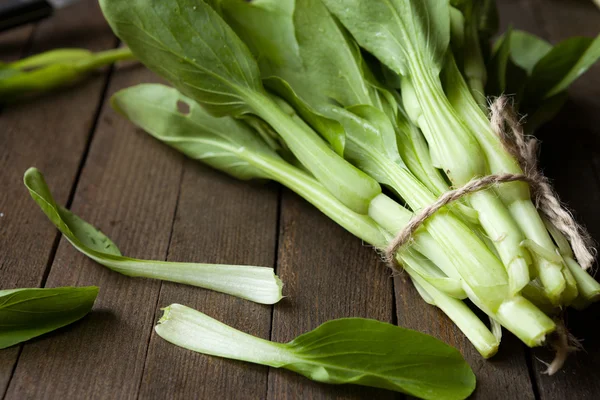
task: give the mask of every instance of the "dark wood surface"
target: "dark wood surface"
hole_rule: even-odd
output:
[[[122,65],[102,72],[74,87],[0,111],[0,288],[96,285],[102,287],[93,313],[73,325],[18,346],[0,351],[0,394],[7,399],[52,398],[78,399],[89,398],[315,399],[404,398],[398,394],[353,386],[333,386],[315,383],[290,372],[201,355],[172,346],[153,333],[161,307],[176,302],[186,304],[246,332],[283,343],[329,319],[351,316],[375,318],[432,334],[457,347],[473,367],[479,381],[474,399],[595,399],[600,397],[600,360],[600,307],[569,313],[569,327],[582,341],[586,350],[570,358],[564,369],[551,378],[543,374],[544,366],[538,359],[547,360],[552,356],[544,349],[532,351],[506,333],[498,356],[484,361],[440,311],[424,303],[404,275],[394,276],[378,260],[375,253],[294,194],[274,184],[243,183],[191,161],[155,141],[114,113],[108,102],[111,94],[122,88],[159,79],[140,66]],[[179,261],[238,263],[273,266],[284,282],[285,299],[271,308],[221,294],[177,284],[124,277],[86,259],[61,237],[28,197],[21,176],[30,165],[42,170],[58,201],[106,232],[128,256]],[[544,167],[565,202],[571,206],[596,239],[600,241],[600,130],[600,69],[598,65],[573,86],[569,102],[554,123],[540,131]],[[95,1],[89,0],[58,12],[49,20],[0,34],[0,60],[7,61],[55,47],[84,47],[99,51],[119,45],[103,20]],[[555,42],[573,35],[595,36],[600,29],[600,12],[587,0],[498,0],[504,27],[509,23]]]

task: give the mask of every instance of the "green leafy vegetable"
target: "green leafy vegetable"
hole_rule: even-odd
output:
[[[68,325],[84,317],[91,310],[98,293],[98,287],[92,287],[32,288],[5,290],[0,290],[0,350]]]
[[[149,132],[154,137],[175,148],[193,159],[200,160],[231,175],[230,163],[243,167],[244,174],[237,173],[233,176],[245,179],[252,177],[273,179],[287,186],[306,199],[343,227],[366,242],[377,247],[384,247],[387,242],[385,234],[370,218],[353,212],[342,204],[311,177],[285,162],[243,124],[228,118],[216,118],[211,116],[197,104],[174,89],[159,84],[143,84],[123,90],[114,95],[112,101],[114,107],[137,125]],[[434,240],[424,232],[416,237],[415,246],[451,274],[451,278],[435,267],[413,257],[414,248],[402,255],[402,263],[410,262],[410,266],[405,267],[409,274],[425,281],[422,286],[431,303],[443,309],[469,338],[484,357],[491,357],[498,349],[498,342],[473,312],[463,303],[456,299],[466,297],[460,276],[452,272],[454,267],[440,250],[435,247]],[[382,194],[371,203],[370,211],[376,218],[394,222],[391,231],[401,229],[413,214]],[[184,103],[189,112],[183,115],[178,109],[178,103]],[[237,157],[229,163],[219,161],[233,156]],[[239,149],[234,155],[231,150],[232,146]]]
[[[44,93],[63,86],[74,84],[88,75],[94,70],[103,66],[122,60],[134,59],[128,48],[123,48],[94,53],[84,49],[58,49],[35,55],[26,58],[9,64],[0,64],[0,103],[9,103],[36,94]]]
[[[491,127],[483,89],[514,92],[522,104],[532,96],[535,79],[543,80],[540,105],[549,112],[561,104],[562,91],[552,95],[578,75],[550,58],[553,52],[545,43],[518,31],[505,33],[492,58],[487,41],[497,29],[497,16],[493,0],[414,1],[410,0],[177,0],[170,2],[156,0],[101,0],[102,9],[114,31],[144,64],[170,81],[176,89],[147,84],[119,92],[112,100],[115,108],[149,133],[193,159],[200,160],[239,179],[271,179],[286,185],[362,240],[382,250],[407,225],[412,217],[450,189],[490,174],[522,174],[519,162],[507,150]],[[529,346],[539,346],[556,327],[551,318],[557,309],[571,305],[584,306],[598,299],[597,284],[579,265],[532,203],[527,183],[513,182],[465,196],[460,202],[443,208],[423,224],[394,256],[411,278],[423,299],[445,311],[485,358],[495,354],[501,339],[500,325],[508,329]],[[595,52],[594,43],[571,45],[565,65],[590,66]],[[461,300],[468,298],[491,319],[491,331]],[[378,183],[393,189],[391,197],[381,193]]]
[[[475,387],[475,377],[468,365],[457,350],[428,335],[370,319],[348,318],[329,321],[285,344],[271,342],[246,334],[219,322],[202,313],[178,304],[173,304],[165,309],[164,315],[155,328],[158,335],[176,345],[201,353],[251,362],[291,370],[316,381],[335,384],[354,384],[377,387],[402,392],[425,399],[464,399],[472,393]]]
[[[101,232],[66,209],[56,204],[42,175],[37,169],[31,168],[25,172],[24,182],[32,197],[50,220],[76,249],[95,261],[119,273],[134,277],[142,277],[165,280],[197,286],[229,294],[260,303],[273,304],[281,299],[282,283],[271,268],[250,266],[239,266],[215,264],[182,263],[142,260],[124,257],[114,243]]]
[[[262,87],[259,70],[255,60],[247,47],[215,11],[203,1],[191,0],[178,0],[166,3],[158,0],[137,0],[125,3],[118,0],[102,0],[100,4],[109,23],[117,35],[126,42],[136,56],[148,67],[166,78],[184,94],[199,102],[215,115],[225,115],[238,116],[244,113],[253,113],[269,123],[280,135],[301,163],[340,200],[357,212],[366,213],[370,200],[380,193],[381,189],[375,181],[339,157],[307,124],[301,123],[281,108],[281,101],[274,100]]]

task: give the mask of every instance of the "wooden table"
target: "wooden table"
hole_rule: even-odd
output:
[[[112,110],[108,102],[114,91],[142,82],[158,81],[154,75],[139,65],[110,69],[71,89],[3,110],[0,116],[0,288],[100,285],[101,289],[94,311],[80,322],[27,343],[0,351],[0,393],[7,399],[46,398],[80,399],[97,398],[309,399],[402,398],[398,394],[354,386],[332,386],[312,382],[290,372],[200,355],[171,345],[152,333],[161,308],[176,301],[200,310],[248,333],[284,342],[330,319],[349,316],[371,317],[429,333],[459,348],[473,368],[479,381],[475,399],[600,399],[600,305],[581,313],[569,312],[569,327],[583,342],[586,350],[570,358],[564,369],[552,377],[541,374],[545,367],[538,359],[551,360],[551,353],[543,349],[530,350],[506,333],[499,354],[489,361],[483,360],[459,331],[437,309],[425,304],[404,276],[392,276],[373,251],[332,222],[299,197],[275,184],[242,183],[187,159],[138,130]],[[201,289],[171,283],[124,277],[90,261],[73,249],[57,232],[30,199],[22,183],[22,174],[31,165],[42,170],[59,203],[65,205],[112,237],[126,255],[144,258],[274,266],[285,284],[285,299],[274,307],[261,305]],[[600,68],[596,67],[572,87],[570,101],[556,121],[539,133],[543,141],[543,165],[563,198],[596,238],[600,240]],[[118,46],[94,1],[83,2],[33,26],[26,26],[0,35],[0,59],[4,61],[58,47],[86,47],[96,51]],[[572,35],[597,35],[600,25],[600,12],[587,0],[499,0],[504,28],[509,23],[555,42]]]

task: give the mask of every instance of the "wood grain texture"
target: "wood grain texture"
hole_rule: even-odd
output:
[[[57,233],[31,201],[22,183],[22,176],[26,169],[32,166],[42,169],[50,180],[62,182],[55,192],[57,201],[63,204],[67,201],[85,150],[106,78],[104,74],[98,74],[80,85],[43,98],[5,108],[0,116],[0,210],[0,262],[1,288],[38,287],[41,283],[54,248]],[[1,60],[11,60],[23,55],[23,49],[31,45],[29,51],[34,53],[54,47],[84,47],[97,50],[113,47],[116,40],[103,21],[95,2],[87,1],[56,14],[53,18],[38,24],[30,45],[28,37],[33,30],[30,25],[0,35]],[[20,348],[16,347],[0,352],[0,394],[5,390]],[[90,37],[83,37],[72,33],[93,29],[96,34]]]
[[[31,24],[0,35],[0,61],[5,62],[13,61],[21,57],[25,50],[33,29]],[[20,346],[12,346],[14,347],[0,351],[0,395],[4,393],[6,389],[21,348]],[[0,248],[4,248],[8,240],[8,233],[4,217],[8,210],[8,204],[14,204],[14,199],[11,199],[9,194],[0,191]],[[3,127],[4,119],[0,111],[0,160],[6,157],[11,149],[3,146],[5,135]],[[8,261],[0,255],[0,273],[4,274],[4,264]],[[3,282],[1,288],[5,288],[6,283],[10,284],[10,281]],[[5,166],[1,161],[0,165]],[[13,274],[13,280],[16,279]]]
[[[26,50],[31,38],[35,26],[30,24],[28,25],[22,26],[0,34],[0,62],[5,62],[3,63],[14,61],[22,57]]]
[[[322,214],[314,207],[288,190],[284,190],[281,209],[278,262],[277,271],[285,285],[285,299],[274,307],[271,341],[287,342],[329,320],[344,317],[363,317],[392,322],[392,307],[393,301],[391,272],[379,261],[375,252]],[[287,370],[271,369],[269,374],[268,399],[355,399],[368,398],[385,399],[398,398],[399,395],[386,391],[350,385],[336,386],[317,383]]]
[[[274,266],[276,245],[279,189],[274,183],[266,186],[255,183],[243,183],[191,160],[186,163],[168,260]],[[265,398],[268,368],[261,366],[203,355],[174,346],[153,333],[150,343],[144,376],[140,391],[140,399],[185,399],[190,398],[213,399],[258,399]],[[158,307],[165,307],[175,302],[187,305],[245,332],[264,338],[269,338],[271,319],[271,306],[261,305],[228,295],[171,283],[163,282]],[[157,311],[157,319],[162,312]]]
[[[77,251],[63,238],[60,243],[47,282],[48,287],[98,285],[100,292],[92,313],[81,321],[57,332],[26,344],[24,348],[7,393],[7,399],[34,398],[118,398],[131,399],[136,398],[142,373],[149,337],[154,321],[154,308],[159,293],[160,281],[130,278],[112,271],[88,259]],[[124,255],[140,258],[165,260],[175,211],[183,160],[180,155],[141,132],[110,108],[106,97],[100,118],[75,194],[71,209],[85,220],[96,226],[116,242]],[[141,81],[156,79],[152,73],[139,65],[121,69],[113,75],[108,94]],[[52,189],[60,190],[64,183],[52,176],[48,181]]]
[[[597,242],[600,238],[600,215],[597,210],[600,199],[600,104],[600,65],[595,65],[591,70],[572,86],[568,103],[558,117],[539,132],[543,142],[542,152],[544,169],[552,180],[561,197],[575,213],[578,219],[586,225]],[[553,356],[552,351],[541,349],[534,351],[532,360],[541,400],[578,399],[596,399],[600,390],[598,375],[600,368],[600,339],[597,332],[600,328],[600,306],[596,304],[581,313],[569,309],[567,316],[567,327],[574,336],[582,340],[584,351],[572,354],[562,370],[551,377],[542,373],[546,367],[536,359],[550,361]],[[554,43],[575,35],[592,37],[600,34],[600,13],[591,2],[575,1],[568,2],[552,0],[542,2],[534,1],[547,39]]]

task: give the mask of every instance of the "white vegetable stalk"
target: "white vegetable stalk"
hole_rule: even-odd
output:
[[[296,361],[292,354],[281,345],[239,331],[200,312],[179,304],[173,304],[163,309],[164,314],[155,328],[156,333],[164,339],[176,345],[187,349],[205,354],[261,364],[273,367],[279,367]]]
[[[36,168],[29,168],[24,175],[24,182],[32,197],[50,220],[76,249],[93,260],[123,275],[163,280],[196,286],[232,295],[262,304],[274,304],[282,298],[282,282],[275,274],[273,269],[264,267],[190,263],[141,260],[122,256],[115,244],[106,236],[94,227],[71,212],[56,204],[42,174]]]

